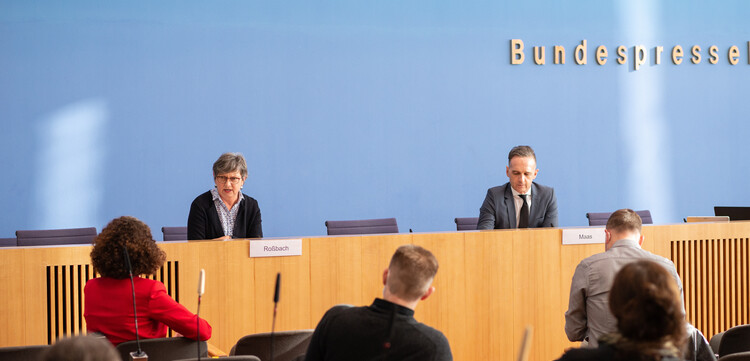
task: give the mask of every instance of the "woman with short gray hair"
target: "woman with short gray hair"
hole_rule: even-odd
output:
[[[248,175],[246,161],[240,153],[223,153],[213,165],[214,188],[200,195],[192,202],[188,219],[188,240],[202,240],[206,239],[223,240],[234,238],[262,238],[261,215],[257,201],[241,192]]]

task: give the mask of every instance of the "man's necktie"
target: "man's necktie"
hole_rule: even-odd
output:
[[[522,195],[518,195],[523,199],[523,203],[519,216],[519,223],[518,228],[528,228],[529,224],[529,208],[527,200],[527,195],[523,194],[520,194]]]

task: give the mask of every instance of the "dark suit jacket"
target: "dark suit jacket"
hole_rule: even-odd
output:
[[[488,191],[480,212],[477,229],[505,229],[516,228],[516,224],[515,205],[513,200],[513,196],[510,184],[507,183],[503,185],[491,188]],[[540,185],[536,183],[532,183],[532,191],[531,189],[532,200],[529,217],[529,228],[550,227],[558,227],[558,217],[556,197],[553,188]]]
[[[224,236],[224,232],[210,190],[200,195],[192,202],[188,219],[187,236],[188,240],[197,240],[212,239]],[[234,227],[233,234],[233,238],[262,238],[261,214],[256,200],[242,193],[244,199],[240,204]]]

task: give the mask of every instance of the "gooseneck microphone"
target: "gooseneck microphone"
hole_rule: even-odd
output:
[[[148,356],[141,348],[138,329],[137,311],[136,302],[136,298],[134,284],[133,272],[132,267],[127,249],[125,245],[123,245],[123,250],[124,258],[128,271],[131,284],[132,296],[133,300],[134,318],[136,341],[138,350],[136,351],[130,352],[130,356],[131,360],[136,361],[144,361],[148,360]]]
[[[201,269],[199,274],[198,291],[198,299],[196,319],[197,325],[196,330],[197,328],[197,357],[198,361],[202,360],[201,359],[200,338],[200,318],[199,316],[200,312],[201,298],[204,293],[205,289],[205,270]]]
[[[279,301],[280,285],[280,280],[281,276],[279,271],[276,277],[275,289],[273,301],[274,301],[273,317],[272,322],[272,327],[270,339],[270,361],[274,361],[274,339],[275,323],[277,311],[277,306]]]

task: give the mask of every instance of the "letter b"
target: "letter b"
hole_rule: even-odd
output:
[[[511,65],[518,65],[523,63],[525,59],[525,56],[523,52],[524,44],[522,40],[518,39],[511,39]]]

